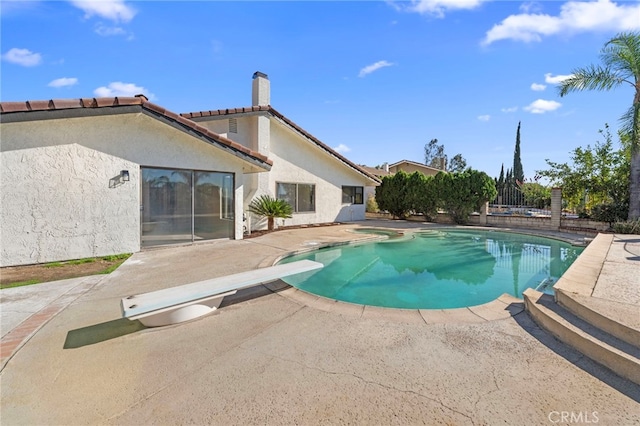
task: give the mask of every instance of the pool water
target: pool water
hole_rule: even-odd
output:
[[[494,231],[440,230],[411,234],[404,238],[368,243],[346,245],[318,250],[286,258],[281,263],[310,259],[325,264],[320,270],[285,278],[285,282],[307,292],[346,302],[385,307],[413,309],[443,309],[473,306],[489,302],[506,293],[521,298],[524,290],[531,287],[551,291],[553,284],[567,269],[584,249],[558,240],[520,234]]]

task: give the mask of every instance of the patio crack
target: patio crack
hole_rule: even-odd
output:
[[[477,411],[477,406],[480,402],[481,401],[489,396],[494,393],[502,390],[499,385],[498,382],[496,375],[496,371],[492,369],[491,372],[492,374],[493,384],[495,388],[479,396],[475,403],[474,404],[474,410]]]
[[[304,368],[311,370],[318,371],[324,374],[339,376],[350,376],[364,383],[378,386],[385,389],[415,396],[436,403],[443,408],[464,417],[470,421],[473,426],[475,423],[473,417],[455,409],[455,408],[450,407],[437,398],[434,398],[412,390],[398,388],[365,378],[354,373],[325,370],[321,368],[310,366],[298,361],[272,355],[273,354],[264,354],[266,355],[284,362],[296,364]]]

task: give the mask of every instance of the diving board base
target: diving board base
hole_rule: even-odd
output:
[[[209,314],[217,310],[225,296],[232,295],[238,292],[234,290],[223,294],[219,294],[212,297],[199,300],[150,312],[129,318],[131,320],[139,320],[145,327],[158,327],[176,324],[195,319]]]

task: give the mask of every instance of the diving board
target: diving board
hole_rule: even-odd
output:
[[[322,268],[324,264],[309,260],[302,260],[293,262],[267,267],[179,286],[131,296],[121,299],[122,317],[131,320],[138,320],[147,327],[155,327],[179,323],[199,317],[215,311],[219,306],[225,296],[231,295],[242,289],[279,279],[283,277],[312,271]]]

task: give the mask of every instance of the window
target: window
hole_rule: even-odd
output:
[[[230,173],[141,167],[142,180],[141,203],[141,242],[143,247],[224,238],[232,238],[234,234],[234,175]]]
[[[342,204],[363,204],[363,186],[342,186]]]
[[[293,208],[294,212],[315,212],[315,185],[311,184],[291,183],[276,183],[276,198],[288,202]]]

